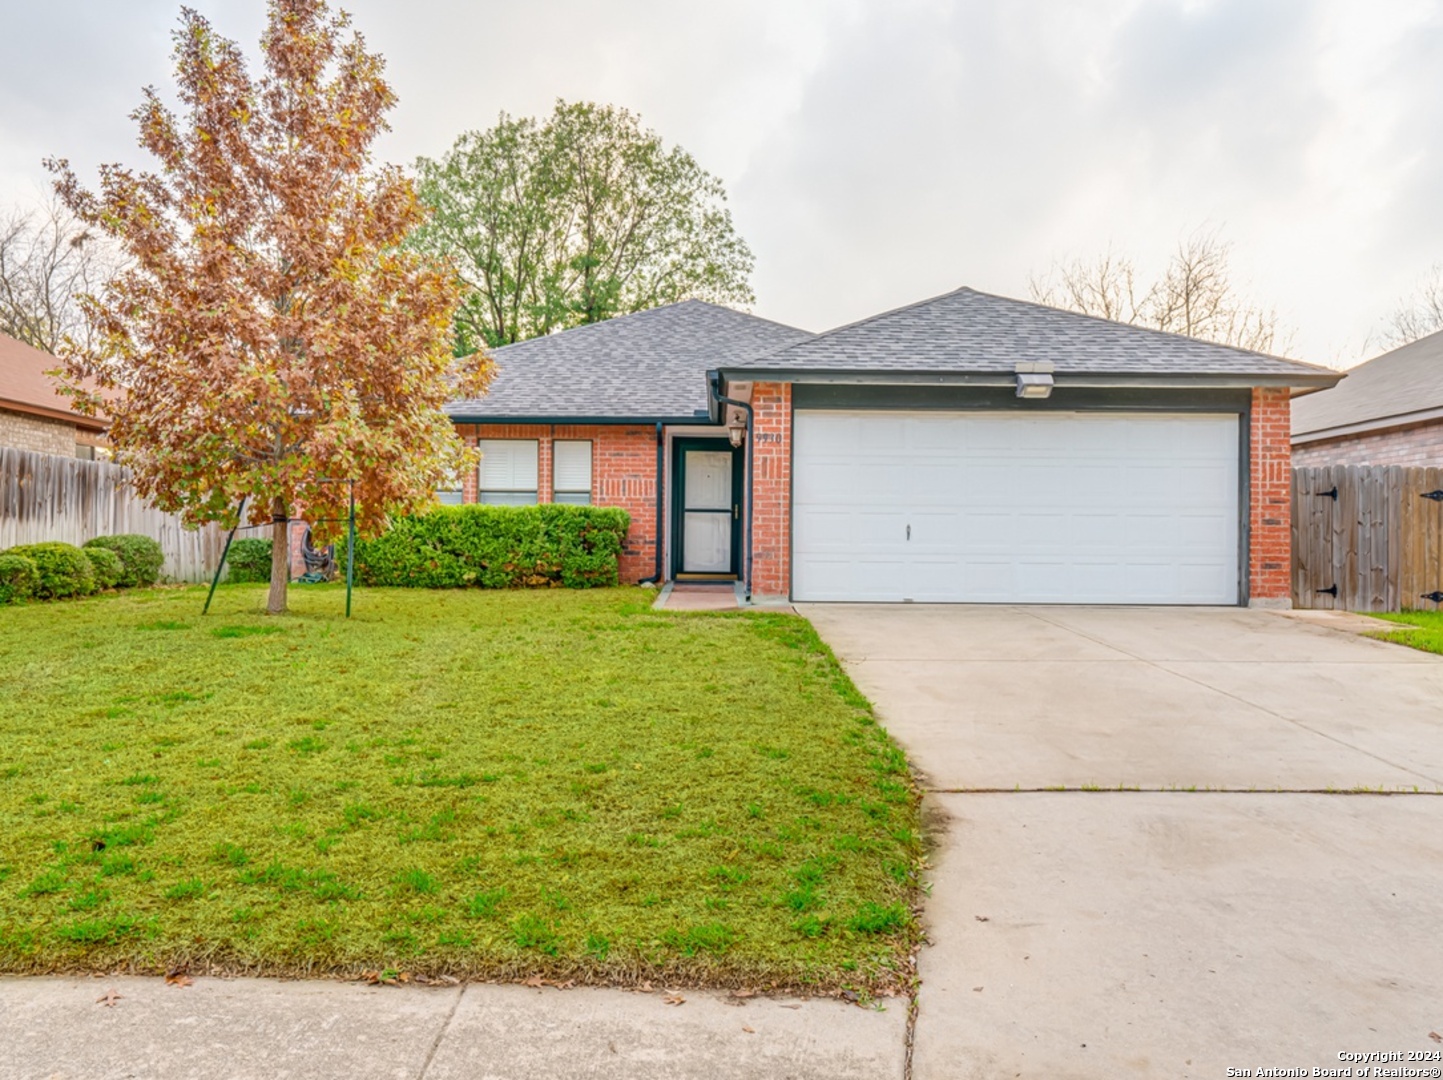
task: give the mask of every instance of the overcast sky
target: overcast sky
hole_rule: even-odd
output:
[[[1235,277],[1295,328],[1293,356],[1343,366],[1358,360],[1389,314],[1443,251],[1443,0],[707,0],[504,0],[350,0],[357,26],[386,58],[400,102],[379,154],[401,163],[442,152],[460,131],[492,125],[500,111],[539,115],[559,96],[625,105],[725,182],[737,227],[756,253],[756,313],[816,331],[964,285],[1025,298],[1029,273],[1110,247],[1154,271],[1179,239],[1200,227],[1218,228],[1232,244]],[[170,85],[169,39],[180,5],[172,0],[0,0],[0,204],[33,199],[45,189],[42,156],[68,156],[88,181],[101,160],[142,164],[129,115],[144,84]],[[254,56],[264,0],[189,0]]]

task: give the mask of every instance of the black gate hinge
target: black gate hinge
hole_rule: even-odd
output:
[[[1338,500],[1339,494],[1336,484],[1331,490],[1315,493],[1320,497],[1327,497],[1332,499],[1336,502]]]
[[[1316,589],[1314,593],[1331,595],[1335,600],[1338,595],[1338,586],[1335,584],[1327,588]]]
[[[1443,489],[1440,489],[1420,494],[1422,498],[1429,499],[1434,501],[1443,502]]]
[[[1429,593],[1423,594],[1422,593],[1421,598],[1437,603],[1443,603],[1443,591],[1436,590]]]

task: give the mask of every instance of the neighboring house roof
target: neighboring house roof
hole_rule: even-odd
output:
[[[1330,390],[1297,398],[1292,405],[1292,431],[1294,442],[1315,441],[1439,418],[1443,418],[1443,332],[1438,332],[1379,356],[1348,371],[1344,382]]]
[[[688,300],[493,349],[497,370],[488,393],[483,398],[451,402],[446,411],[455,421],[588,420],[688,420],[706,416],[708,404],[706,373],[811,336],[807,332],[699,300]]]
[[[1051,362],[1058,376],[1129,376],[1139,383],[1158,377],[1168,381],[1301,386],[1334,384],[1342,375],[1330,369],[963,288],[802,340],[761,357],[726,365],[726,373],[734,379],[775,374],[831,373],[888,376],[946,373],[1011,379],[1018,363]]]
[[[102,431],[108,426],[105,419],[80,415],[72,410],[70,399],[59,392],[57,380],[44,373],[59,367],[61,362],[53,356],[11,337],[0,334],[0,408],[72,423],[83,429]]]

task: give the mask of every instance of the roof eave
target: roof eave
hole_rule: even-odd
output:
[[[1379,432],[1412,426],[1434,420],[1443,419],[1443,405],[1435,408],[1371,419],[1306,431],[1294,432],[1291,437],[1293,443],[1298,444],[1327,441],[1353,435]]]
[[[694,424],[707,418],[703,411],[689,415],[576,416],[566,415],[486,415],[447,413],[448,417],[454,424],[495,425],[502,424],[525,425],[576,425],[614,426],[644,424]]]
[[[1079,373],[1055,372],[1054,377],[1056,387],[1123,388],[1223,388],[1290,387],[1325,388],[1335,385],[1344,376],[1337,372],[1259,373]],[[720,369],[723,381],[770,381],[810,384],[925,385],[950,386],[1013,386],[1016,376],[1010,372],[975,372],[953,371],[918,372],[842,369],[813,369],[744,367]]]
[[[58,408],[49,408],[31,403],[0,398],[0,409],[30,415],[35,417],[67,423],[87,430],[100,432],[106,430],[109,425],[107,420],[88,416]]]

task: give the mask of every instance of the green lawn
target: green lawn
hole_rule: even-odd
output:
[[[205,618],[202,589],[164,590],[0,609],[0,969],[15,971],[112,968],[356,974],[374,969],[503,979],[532,973],[589,981],[886,988],[906,981],[921,851],[918,801],[902,756],[805,620],[782,614],[676,615],[653,613],[642,590],[503,592],[360,591],[348,622],[340,589],[295,587],[290,617],[264,617],[261,586],[223,587]]]
[[[1443,610],[1407,611],[1399,613],[1376,613],[1373,617],[1391,622],[1405,624],[1397,629],[1369,635],[1425,651],[1443,654]]]

